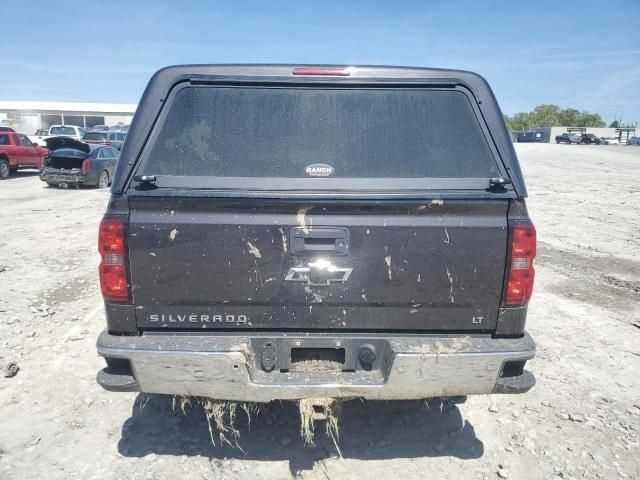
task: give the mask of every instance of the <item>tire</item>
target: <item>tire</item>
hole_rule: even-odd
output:
[[[11,170],[8,161],[4,159],[0,159],[0,180],[2,180],[6,179],[10,176]]]
[[[109,175],[107,171],[103,170],[100,175],[97,185],[97,187],[101,189],[109,187],[110,181]]]

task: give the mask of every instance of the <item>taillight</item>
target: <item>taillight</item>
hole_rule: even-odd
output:
[[[85,175],[89,172],[90,168],[90,161],[89,159],[85,159],[82,164],[82,173]]]
[[[310,67],[297,67],[292,70],[293,75],[301,75],[324,76],[350,76],[351,72],[351,68]]]
[[[101,262],[99,267],[100,281],[103,298],[108,301],[121,302],[128,302],[129,292],[127,281],[127,275],[125,241],[125,226],[123,221],[119,219],[109,218],[105,218],[100,222],[99,233],[98,248],[101,255]]]
[[[536,231],[534,226],[530,224],[524,225],[516,225],[511,228],[511,241],[510,256],[504,303],[507,306],[522,306],[527,304],[532,294],[535,273],[533,263],[536,253]]]

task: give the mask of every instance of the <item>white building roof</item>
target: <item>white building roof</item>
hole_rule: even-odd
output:
[[[37,112],[82,112],[101,113],[124,114],[131,114],[135,113],[137,105],[133,104],[90,103],[62,102],[34,101],[0,101],[0,111],[21,111],[26,112],[30,111]]]

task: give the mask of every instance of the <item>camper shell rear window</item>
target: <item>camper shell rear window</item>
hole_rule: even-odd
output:
[[[470,95],[457,88],[387,87],[333,87],[189,85],[179,88],[170,95],[140,161],[138,174],[158,176],[160,186],[190,184],[184,177],[206,178],[205,184],[222,188],[265,188],[273,183],[264,179],[278,179],[275,188],[361,189],[418,188],[430,179],[487,179],[501,175],[503,171]]]

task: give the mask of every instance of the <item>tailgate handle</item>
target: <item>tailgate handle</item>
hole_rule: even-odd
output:
[[[335,255],[345,255],[349,253],[350,239],[349,229],[337,227],[295,227],[291,229],[290,236],[291,253],[295,255],[315,254],[320,253]]]

